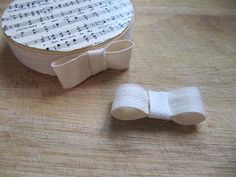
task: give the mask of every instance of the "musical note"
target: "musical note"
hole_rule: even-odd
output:
[[[88,19],[87,15],[83,15],[83,16],[87,21]]]
[[[88,5],[88,7],[92,12],[94,9],[94,7],[90,5]]]
[[[22,30],[21,35],[23,38],[24,36],[24,32]]]
[[[49,30],[47,26],[44,26],[44,29],[47,33]]]
[[[99,17],[99,14],[96,12],[91,13],[93,14],[93,16]]]
[[[66,31],[68,35],[71,35],[71,32],[68,30]]]
[[[92,37],[95,39],[97,39],[97,35],[93,33],[91,33]]]
[[[51,36],[54,41],[56,38],[54,34]]]
[[[84,24],[83,28],[87,30],[89,29],[89,26],[86,24]]]
[[[45,38],[43,37],[41,37],[41,42],[44,43],[45,42]]]
[[[36,34],[36,30],[34,29],[32,30],[34,35]]]
[[[36,10],[36,14],[39,15],[41,14],[39,10]]]
[[[28,13],[24,13],[24,17],[28,17]]]
[[[64,34],[61,32],[59,33],[60,37],[64,37]]]
[[[68,48],[70,45],[71,45],[67,40],[65,43]]]
[[[107,8],[105,8],[106,11],[110,13],[111,11]]]
[[[83,38],[87,41],[89,41],[89,38],[87,36],[83,36]]]
[[[32,25],[32,21],[30,19],[28,22],[28,25]],[[20,26],[20,25],[19,24],[19,26]]]
[[[17,24],[15,24],[14,27],[19,28],[19,23]]]

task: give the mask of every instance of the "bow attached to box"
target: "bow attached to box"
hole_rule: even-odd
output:
[[[104,48],[92,50],[75,57],[64,57],[53,62],[51,65],[59,80],[64,88],[71,88],[79,84],[91,76],[96,74],[107,69],[116,69],[120,70],[127,69],[129,66],[132,51],[134,44],[131,40],[120,40],[118,41],[114,41]]]

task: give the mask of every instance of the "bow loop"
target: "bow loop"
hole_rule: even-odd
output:
[[[148,95],[147,91],[138,85],[134,84],[127,84],[120,86],[117,90],[115,94],[115,100],[113,101],[112,108],[112,115],[117,118],[123,120],[133,120],[142,118],[147,117],[148,113],[149,115],[149,110]]]
[[[133,41],[127,40],[118,40],[120,41],[115,41],[110,44],[106,47],[105,46],[105,51],[107,60],[107,64],[108,68],[112,69],[116,69],[120,70],[127,69],[129,66],[130,61],[133,47],[134,47],[134,45]]]
[[[129,66],[133,46],[133,42],[128,40],[122,40],[116,41],[111,43],[104,48],[97,49],[89,51],[80,55],[75,56],[69,56],[61,58],[53,62],[51,65],[59,80],[64,88],[71,88],[79,84],[91,76],[96,74],[107,69],[127,69]]]

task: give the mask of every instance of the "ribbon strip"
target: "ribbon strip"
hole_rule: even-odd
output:
[[[180,89],[175,90],[170,92],[166,92],[148,91],[138,85],[134,84],[126,84],[121,86],[117,89],[115,94],[115,98],[112,105],[111,113],[115,118],[123,120],[134,120],[146,117],[157,119],[167,120],[171,120],[179,124],[184,125],[195,125],[205,120],[205,113],[203,104],[200,92],[198,88],[194,87],[188,87]]]
[[[77,56],[68,57],[64,57],[54,61],[51,65],[59,80],[64,88],[71,88],[79,84],[91,76],[99,73],[108,69],[115,69],[119,70],[128,69],[134,44],[131,40],[119,40],[111,43],[104,48],[92,50]]]

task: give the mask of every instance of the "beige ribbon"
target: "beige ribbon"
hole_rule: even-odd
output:
[[[64,88],[71,88],[79,84],[91,76],[99,73],[108,69],[115,69],[119,70],[128,69],[134,44],[131,40],[119,40],[111,43],[107,46],[105,48],[95,49],[79,55],[78,56],[66,57],[61,58],[51,63],[51,65],[59,80]]]
[[[195,87],[189,87],[175,90],[167,92],[148,91],[138,85],[134,84],[125,84],[118,88],[115,94],[115,98],[112,105],[111,113],[115,118],[123,120],[134,120],[146,117],[157,119],[167,120],[171,120],[179,124],[184,125],[194,125],[199,123],[205,120],[205,113],[204,108],[199,89]]]

